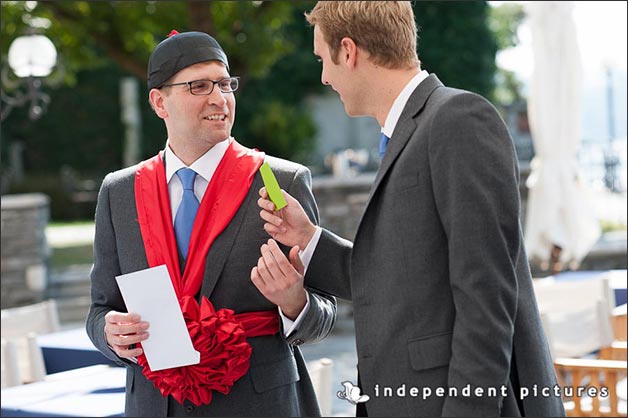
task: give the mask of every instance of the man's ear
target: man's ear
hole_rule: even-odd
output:
[[[164,94],[160,90],[156,89],[151,89],[149,93],[149,101],[152,107],[155,112],[160,118],[164,119],[169,115],[165,107],[165,101]]]
[[[353,39],[348,37],[344,37],[341,41],[341,45],[339,53],[340,60],[344,62],[349,68],[354,68],[357,62],[358,48]]]

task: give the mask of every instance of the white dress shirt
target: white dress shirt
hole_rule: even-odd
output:
[[[231,138],[227,139],[218,143],[193,163],[189,168],[195,171],[197,175],[194,182],[194,192],[200,204],[211,179],[230,144]],[[179,179],[174,175],[178,170],[187,167],[173,152],[167,142],[164,152],[166,164],[166,177],[171,207],[172,220],[174,226],[174,220],[183,195],[183,187]]]
[[[209,150],[188,167],[197,173],[194,183],[194,193],[200,203],[215,172],[220,162],[224,156],[230,144],[232,137],[216,144]],[[173,152],[167,142],[164,152],[166,164],[166,178],[168,185],[173,226],[175,217],[183,195],[183,185],[175,174],[179,169],[187,167]],[[305,292],[307,301],[304,308],[297,318],[293,321],[285,316],[279,307],[280,316],[283,324],[284,335],[287,336],[296,329],[303,319],[309,308],[309,293]],[[313,253],[314,248],[311,247],[309,257],[301,256],[304,266],[308,265]]]
[[[412,94],[421,82],[430,75],[426,70],[422,70],[412,78],[396,98],[388,114],[382,131],[388,138],[392,138],[393,133],[402,112]]]

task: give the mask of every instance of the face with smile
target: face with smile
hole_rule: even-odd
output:
[[[234,93],[222,93],[216,83],[210,95],[192,95],[188,85],[169,86],[151,90],[150,99],[158,116],[164,119],[168,133],[168,139],[173,148],[180,147],[197,150],[204,153],[218,143],[230,137],[235,117],[235,100]],[[209,80],[216,81],[230,77],[224,64],[217,61],[207,61],[184,68],[168,81],[167,84],[181,83],[198,80]]]

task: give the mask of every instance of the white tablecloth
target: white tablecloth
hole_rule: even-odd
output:
[[[43,381],[1,389],[2,407],[2,416],[79,416],[83,417],[118,416],[124,415],[126,369],[104,365],[97,365],[50,375]]]

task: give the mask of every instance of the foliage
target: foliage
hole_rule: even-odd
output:
[[[498,6],[490,8],[489,19],[489,27],[495,36],[499,50],[517,46],[519,44],[518,29],[525,17],[525,12],[522,4],[514,2],[504,2]]]
[[[120,77],[135,76],[141,81],[140,98],[146,98],[146,65],[151,51],[173,28],[180,31],[199,30],[213,34],[228,53],[232,75],[241,76],[241,86],[237,93],[237,115],[233,133],[240,142],[276,156],[314,164],[306,157],[313,148],[316,128],[303,100],[307,95],[330,91],[320,84],[320,66],[312,55],[313,32],[302,15],[313,7],[315,1],[185,1],[41,2],[3,1],[1,30],[3,65],[11,41],[31,28],[46,34],[56,44],[64,77],[64,86],[53,89],[46,87],[52,98],[48,111],[39,121],[29,121],[25,108],[15,109],[1,125],[2,155],[6,157],[8,143],[21,140],[25,145],[25,172],[31,176],[41,174],[36,180],[57,178],[62,167],[69,166],[80,173],[79,177],[99,179],[106,173],[121,167],[124,129],[120,121],[118,89]],[[494,27],[494,18],[486,2],[430,2],[413,2],[420,31],[418,43],[419,56],[425,69],[436,74],[447,85],[467,89],[492,98],[495,67],[494,57],[498,47],[516,42],[516,18],[503,27]],[[141,99],[142,127],[142,158],[148,157],[164,146],[166,134],[163,122],[153,113],[145,99]],[[53,219],[76,218],[76,214],[57,215],[64,210],[53,208]],[[31,182],[21,188],[35,187],[36,181]],[[496,41],[488,23],[499,36]],[[72,206],[59,197],[60,204]]]
[[[600,228],[602,233],[621,231],[628,229],[627,225],[624,223],[619,221],[607,220],[601,220],[600,223]]]
[[[493,96],[496,103],[500,106],[509,106],[515,104],[520,103],[524,100],[522,96],[522,83],[516,76],[514,72],[502,68],[498,68],[495,74],[496,84]]]
[[[499,50],[502,50],[517,46],[519,42],[518,29],[525,17],[525,12],[522,4],[516,3],[505,2],[496,7],[491,7],[489,17],[489,26],[495,35]],[[508,106],[523,101],[521,94],[522,84],[517,78],[514,72],[497,67],[496,76],[496,84],[493,98],[494,97],[497,103],[502,106]]]
[[[313,138],[317,130],[303,101],[307,95],[324,91],[320,79],[320,65],[312,54],[313,32],[308,26],[303,17],[303,12],[313,7],[314,1],[294,9],[292,17],[286,25],[286,32],[291,34],[291,39],[294,45],[293,51],[285,55],[270,68],[267,77],[250,80],[244,89],[238,93],[238,118],[248,120],[246,124],[236,123],[233,134],[247,145],[257,147],[270,154],[290,158],[303,163],[317,163],[307,158],[314,145]],[[261,142],[260,138],[269,138],[270,140]]]
[[[22,180],[13,184],[11,192],[16,194],[27,193],[42,193],[46,195],[50,198],[50,215],[51,219],[75,220],[82,219],[93,219],[95,208],[95,201],[79,202],[73,201],[72,196],[61,176],[57,174],[33,174],[31,173]]]
[[[81,169],[88,166],[94,170],[107,171],[119,166],[123,135],[118,113],[116,78],[110,83],[105,71],[116,77],[134,75],[145,82],[147,60],[154,46],[174,28],[180,31],[201,30],[214,35],[229,55],[231,73],[241,77],[241,88],[238,94],[238,120],[234,132],[240,141],[286,158],[302,155],[312,147],[314,130],[311,119],[295,96],[295,90],[307,93],[308,85],[284,89],[276,83],[275,64],[281,59],[285,62],[304,62],[302,55],[306,53],[311,57],[311,43],[304,45],[311,30],[305,26],[302,13],[312,7],[312,2],[184,2],[39,2],[35,8],[31,2],[3,2],[2,48],[4,55],[12,39],[26,31],[27,23],[39,22],[40,26],[50,26],[45,32],[57,46],[68,86],[52,93],[52,105],[48,114],[34,123],[25,118],[23,112],[14,112],[2,126],[3,138],[25,138],[30,160],[29,167],[47,171],[62,161]],[[142,103],[144,133],[142,146],[149,156],[164,145],[165,138],[163,123]],[[290,74],[282,73],[282,86],[301,82],[309,77],[303,75],[318,71],[316,60],[310,59],[310,66],[293,67]],[[263,119],[254,109],[269,109],[271,102],[292,110],[274,115],[274,122],[257,120],[255,130],[251,129],[252,118]],[[292,129],[292,142],[276,140],[277,117],[282,119],[280,126],[306,125]],[[87,137],[94,146],[93,157],[71,145],[83,143]],[[246,89],[249,84],[259,93],[258,83],[266,86],[262,94],[253,97]],[[55,136],[55,144],[47,144],[45,136]],[[57,153],[73,154],[69,159],[59,159]],[[56,113],[52,107],[65,110],[66,114]],[[88,113],[93,116],[89,122],[82,116]],[[69,126],[84,133],[66,131]],[[67,109],[76,109],[78,113],[68,114]],[[252,96],[251,104],[243,102]],[[296,19],[303,24],[295,26]],[[278,71],[286,65],[280,63]],[[302,33],[292,33],[296,29]]]
[[[2,53],[6,54],[10,40],[25,32],[29,22],[50,27],[45,32],[62,53],[65,67],[70,74],[77,70],[101,65],[110,57],[128,72],[145,80],[148,57],[155,46],[173,29],[180,31],[199,30],[212,34],[229,54],[232,71],[241,73],[246,76],[261,76],[277,59],[285,54],[293,46],[282,28],[293,8],[299,6],[298,2],[231,2],[219,1],[205,2],[183,1],[168,2],[138,1],[90,2],[86,1],[64,2],[53,1],[49,2],[37,2],[34,8],[31,2],[2,2],[3,23],[2,36],[7,42],[2,44]]]
[[[23,141],[27,151],[24,156],[25,169],[32,173],[57,172],[62,166],[67,165],[84,172],[107,172],[119,167],[121,163],[123,128],[120,121],[117,90],[118,80],[124,73],[114,66],[110,65],[101,69],[84,71],[77,74],[77,87],[62,87],[50,93],[52,98],[47,112],[38,120],[33,122],[28,119],[26,107],[14,109],[2,126],[3,138],[10,138],[14,141]]]
[[[489,6],[486,2],[446,1],[420,1],[413,4],[419,29],[418,52],[423,68],[438,75],[439,79],[446,85],[469,90],[490,98],[494,88],[495,58],[497,50],[497,43],[488,25]]]
[[[51,256],[49,263],[49,267],[53,269],[76,265],[93,264],[93,244],[86,244],[84,245],[68,246],[52,248]]]

